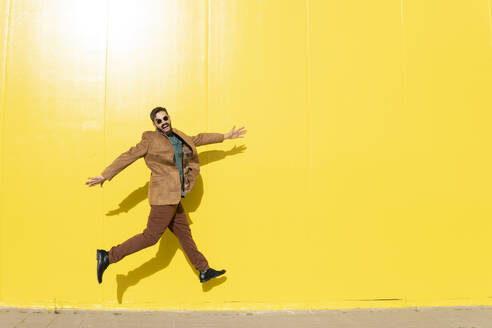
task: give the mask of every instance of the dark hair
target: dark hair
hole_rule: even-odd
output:
[[[156,114],[161,111],[165,111],[167,115],[168,114],[169,115],[166,108],[162,107],[157,107],[155,108],[151,111],[150,116],[151,120],[154,121]]]

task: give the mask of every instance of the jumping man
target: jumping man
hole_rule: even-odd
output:
[[[200,170],[199,160],[196,147],[209,144],[222,142],[226,139],[242,138],[246,131],[243,126],[237,130],[233,127],[228,134],[214,133],[200,133],[195,136],[189,136],[177,129],[172,127],[170,115],[164,107],[156,107],[150,112],[150,117],[156,130],[143,132],[140,142],[119,156],[102,172],[100,176],[90,177],[86,184],[91,187],[109,181],[121,171],[139,158],[144,157],[146,164],[152,172],[149,186],[148,197],[151,208],[146,227],[143,232],[132,237],[123,243],[113,247],[108,251],[101,249],[97,249],[97,282],[102,283],[103,273],[109,265],[119,261],[128,255],[155,244],[164,232],[167,227],[176,235],[187,256],[195,267],[200,272],[199,277],[201,283],[224,274],[225,270],[217,271],[210,267],[205,257],[198,250],[192,237],[185,211],[181,203],[181,198],[185,197],[193,188]]]

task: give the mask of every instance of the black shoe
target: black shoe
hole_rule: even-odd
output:
[[[102,279],[103,273],[110,263],[109,262],[109,253],[106,251],[98,248],[97,253],[97,278],[100,285],[102,283]]]
[[[203,283],[213,278],[223,275],[226,271],[226,270],[217,271],[211,268],[208,269],[204,271],[200,271],[200,276],[199,274],[200,280],[200,282]]]

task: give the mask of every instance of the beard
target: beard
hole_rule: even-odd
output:
[[[169,124],[169,130],[166,132],[162,126],[158,126],[157,129],[163,134],[165,134],[169,136],[172,135],[172,127],[171,123],[167,123]]]

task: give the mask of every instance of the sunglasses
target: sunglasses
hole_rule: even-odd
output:
[[[156,119],[156,123],[159,124],[163,122],[164,121],[168,121],[168,116],[164,116],[163,119],[164,120],[158,119]]]

